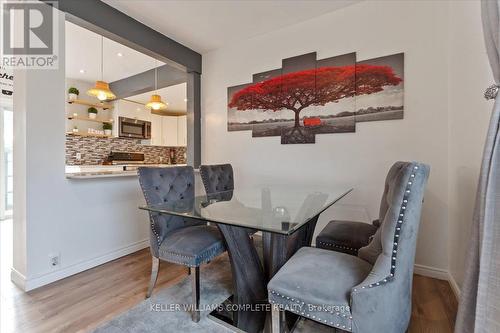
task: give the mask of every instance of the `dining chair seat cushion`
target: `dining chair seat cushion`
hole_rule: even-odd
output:
[[[350,308],[350,299],[351,289],[363,281],[372,269],[372,265],[358,257],[339,252],[309,247],[301,247],[285,264],[268,283],[268,298],[271,304],[278,304],[281,308],[332,327],[337,327],[350,332],[352,325],[352,318]]]
[[[160,259],[192,267],[198,266],[213,259],[217,256],[225,251],[225,247],[222,236],[217,228],[213,226],[201,225],[185,227],[175,230],[168,234],[162,242],[159,248],[159,255]]]
[[[342,252],[354,255],[356,255],[359,249],[369,244],[371,237],[374,235],[378,228],[374,225],[362,222],[346,221],[335,220],[328,223],[326,227],[320,232],[316,239],[316,246],[320,248]]]

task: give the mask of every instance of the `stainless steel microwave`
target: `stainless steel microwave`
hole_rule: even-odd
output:
[[[119,117],[119,137],[125,137],[143,139],[151,139],[151,122],[130,118],[123,117]]]

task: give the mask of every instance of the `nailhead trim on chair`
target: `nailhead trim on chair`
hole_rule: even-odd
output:
[[[399,217],[396,225],[394,237],[393,254],[391,262],[391,266],[390,275],[380,281],[366,286],[362,286],[361,289],[370,288],[378,286],[385,283],[389,282],[394,278],[395,272],[397,255],[398,241],[402,225],[403,225],[404,215],[408,201],[409,196],[411,192],[411,187],[413,183],[415,176],[414,172],[410,176],[411,179],[407,182],[407,186],[403,197],[403,201],[401,205]],[[418,171],[418,166],[414,166],[413,169]],[[356,289],[356,288],[351,291],[356,292],[360,289]]]
[[[345,318],[350,320],[351,324],[348,326],[344,325],[336,324],[330,321],[329,324],[339,328],[346,329],[350,331],[352,324],[352,316],[344,314],[340,314],[340,312],[330,311],[328,313],[334,314],[340,317]],[[328,321],[320,318],[303,311],[299,312],[293,308],[287,308],[287,310],[295,313],[299,315],[314,319],[314,320],[328,324]],[[271,290],[269,290],[270,293],[298,304],[302,305],[306,304],[303,301],[283,295],[278,292]],[[276,304],[283,310],[285,306],[279,303],[273,302],[275,301],[270,300],[270,304]]]
[[[191,267],[196,267],[204,263],[206,263],[213,259],[216,255],[224,251],[219,247],[217,247],[212,249],[200,257],[200,264],[198,265],[194,265],[181,261],[169,258],[168,261],[170,261],[179,264],[185,265]],[[160,251],[161,254],[170,255],[191,260],[196,259],[192,256],[182,255],[174,252],[168,251]]]
[[[170,258],[167,260],[165,260],[171,263],[174,263],[190,267],[198,267],[199,265],[198,266],[196,265],[187,264],[187,263],[181,261],[177,261]],[[202,264],[201,262],[200,265]]]
[[[334,243],[330,243],[322,241],[318,241],[319,244],[328,246],[333,247],[340,249],[343,249],[353,251],[358,251],[358,249],[335,244]]]

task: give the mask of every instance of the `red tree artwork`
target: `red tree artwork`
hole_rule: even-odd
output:
[[[403,80],[396,76],[390,66],[366,65],[359,64],[346,66],[326,67],[295,72],[282,75],[254,84],[242,89],[234,94],[228,106],[241,111],[249,110],[276,111],[287,109],[295,112],[295,127],[300,127],[300,112],[310,106],[323,106],[328,103],[337,102],[343,98],[375,93],[383,90],[385,86],[396,86]]]

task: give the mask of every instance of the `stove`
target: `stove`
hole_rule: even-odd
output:
[[[147,164],[144,162],[145,158],[144,153],[138,152],[129,152],[111,151],[107,159],[107,162],[109,162],[114,165],[126,165],[135,164],[133,165],[142,164]]]
[[[109,164],[118,166],[122,166],[124,171],[134,171],[141,167],[164,167],[168,165],[168,164],[149,163],[145,163],[145,158],[144,153],[140,152],[129,152],[111,151],[106,160],[106,164]]]

